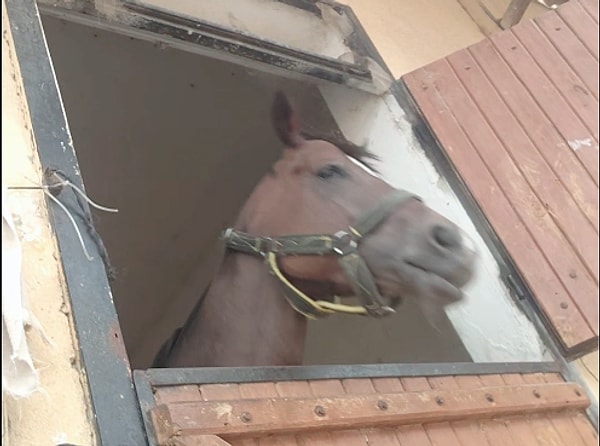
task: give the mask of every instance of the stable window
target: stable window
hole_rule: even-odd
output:
[[[418,118],[401,87],[393,79],[349,8],[327,2],[282,1],[262,2],[200,2],[173,6],[154,1],[88,5],[77,2],[56,6],[42,2],[42,22],[76,155],[43,155],[46,164],[74,175],[80,170],[88,194],[97,201],[120,210],[117,215],[93,212],[95,223],[109,254],[116,275],[110,286],[101,260],[87,261],[67,222],[56,216],[57,232],[101,438],[108,445],[139,437],[141,426],[112,431],[111,426],[136,413],[139,398],[148,428],[152,421],[145,415],[153,402],[149,385],[231,382],[250,380],[305,379],[461,373],[557,370],[553,345],[524,296],[511,265],[504,263],[484,221],[478,221],[450,171],[439,162],[440,147],[414,128]],[[269,109],[275,90],[284,90],[297,106],[306,132],[365,144],[379,159],[374,165],[393,186],[419,194],[427,205],[461,226],[475,240],[480,256],[475,277],[466,290],[467,301],[447,310],[447,318],[436,327],[429,324],[414,303],[406,299],[395,315],[379,320],[338,315],[309,324],[303,368],[151,370],[137,374],[138,395],[132,393],[130,370],[147,370],[160,346],[185,320],[209,282],[222,256],[218,233],[230,224],[256,183],[279,156],[281,148],[270,125]],[[58,94],[52,111],[63,118]],[[52,78],[49,64],[37,72]],[[68,144],[69,131],[63,125],[61,137]]]

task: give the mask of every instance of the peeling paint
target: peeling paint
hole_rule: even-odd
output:
[[[569,146],[573,151],[577,151],[583,148],[587,147],[594,148],[598,150],[598,146],[597,145],[594,147],[593,140],[592,138],[587,138],[583,139],[579,139],[569,140],[568,143]]]
[[[228,418],[231,416],[233,409],[232,405],[227,403],[222,403],[215,405],[213,410],[218,418],[226,417]]]

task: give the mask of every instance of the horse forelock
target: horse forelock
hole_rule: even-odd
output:
[[[352,159],[363,165],[374,173],[379,174],[376,168],[372,165],[371,161],[377,161],[379,160],[378,156],[369,151],[366,144],[360,145],[351,142],[342,137],[343,138],[337,138],[333,136],[326,136],[308,133],[303,133],[304,138],[308,141],[313,140],[320,140],[325,141],[335,146]]]

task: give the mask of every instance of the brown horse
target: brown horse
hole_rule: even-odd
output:
[[[298,365],[302,363],[308,317],[320,317],[336,311],[379,317],[390,313],[400,297],[413,297],[426,309],[439,308],[462,299],[461,287],[471,279],[476,254],[471,241],[454,224],[425,206],[418,197],[393,188],[358,161],[356,147],[348,144],[345,151],[324,140],[306,140],[301,136],[293,110],[284,94],[277,93],[272,110],[272,119],[276,131],[285,148],[283,155],[252,192],[233,227],[224,233],[227,251],[219,271],[182,328],[178,329],[159,351],[152,367]],[[358,295],[360,306],[342,305],[337,298]]]

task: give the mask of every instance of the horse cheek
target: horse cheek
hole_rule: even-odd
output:
[[[303,256],[301,257],[286,257],[281,259],[280,266],[285,275],[295,278],[308,280],[337,282],[331,278],[344,277],[342,269],[334,257],[328,257]]]

